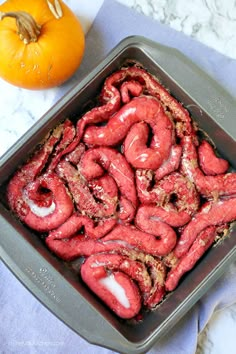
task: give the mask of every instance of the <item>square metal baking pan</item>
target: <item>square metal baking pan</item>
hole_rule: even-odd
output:
[[[16,219],[9,210],[4,195],[6,184],[9,178],[19,165],[26,160],[35,147],[50,130],[68,117],[79,117],[84,111],[91,99],[96,97],[106,77],[114,71],[120,68],[125,61],[132,60],[140,62],[146,70],[155,75],[160,81],[189,111],[193,118],[206,133],[210,135],[221,155],[229,161],[234,169],[236,168],[236,125],[233,119],[236,108],[235,99],[231,96],[211,78],[177,50],[163,46],[139,36],[133,36],[125,39],[116,46],[105,59],[84,79],[79,83],[42,117],[0,160],[0,226],[1,230],[0,241],[0,250],[2,259],[19,280],[53,313],[77,333],[90,342],[124,353],[143,353],[152,347],[154,343],[168,332],[180,319],[227,269],[230,263],[236,259],[236,230],[233,226],[229,235],[220,243],[211,248],[202,258],[191,272],[184,277],[175,291],[170,294],[156,310],[145,314],[143,321],[134,325],[129,322],[120,320],[84,286],[74,271],[53,255],[45,246],[40,238]]]

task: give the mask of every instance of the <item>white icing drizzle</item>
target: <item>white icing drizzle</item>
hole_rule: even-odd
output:
[[[53,201],[49,207],[40,207],[36,204],[30,199],[25,195],[24,197],[24,201],[26,202],[29,207],[31,211],[31,212],[40,217],[45,217],[49,215],[55,211],[56,206],[54,202]]]
[[[102,279],[101,278],[99,282],[109,290],[116,298],[121,304],[123,306],[126,308],[130,308],[130,303],[128,298],[123,287],[116,281],[114,275],[112,274]]]

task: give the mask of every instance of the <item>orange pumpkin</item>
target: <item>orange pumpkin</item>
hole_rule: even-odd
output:
[[[83,56],[85,43],[84,34],[80,22],[73,12],[61,1],[57,0],[9,0],[0,5],[0,77],[12,84],[21,87],[29,89],[39,89],[48,88],[60,85],[72,76],[80,65]]]

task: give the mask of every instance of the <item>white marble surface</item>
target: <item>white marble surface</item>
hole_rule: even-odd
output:
[[[175,29],[193,37],[224,54],[236,59],[236,2],[233,0],[196,0],[192,1],[184,0],[118,0],[122,3],[137,10],[142,13],[170,26]],[[23,90],[12,86],[0,80],[1,99],[0,122],[0,156],[28,129],[50,108],[57,94],[57,89],[53,89],[40,92]],[[218,313],[214,314],[204,331],[200,334],[198,344],[197,354],[235,354],[236,312],[236,303]],[[95,8],[99,6],[99,1],[93,1],[87,2],[88,9],[81,12],[79,1],[65,0],[83,21],[85,30],[87,30],[95,12]],[[94,9],[92,16],[91,14],[91,7]]]
[[[213,48],[226,55],[236,59],[236,7],[235,0],[195,0],[191,1],[185,0],[118,0],[119,2],[129,6],[144,14],[153,18],[164,24],[166,24],[176,30],[181,31],[186,34]]]

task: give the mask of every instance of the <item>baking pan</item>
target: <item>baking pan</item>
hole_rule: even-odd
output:
[[[206,133],[210,135],[221,155],[231,163],[233,169],[236,169],[236,126],[233,120],[236,107],[235,100],[227,92],[205,73],[177,50],[163,46],[139,36],[132,36],[121,41],[99,65],[84,79],[79,83],[55,105],[14,145],[5,153],[0,162],[0,226],[1,230],[0,243],[0,248],[2,260],[22,283],[51,311],[68,326],[89,342],[123,353],[143,353],[149,350],[157,340],[166,334],[227,269],[230,263],[236,259],[236,227],[231,228],[229,234],[221,243],[217,244],[208,251],[191,271],[183,278],[176,290],[169,294],[163,303],[154,311],[145,313],[143,320],[139,323],[133,324],[129,321],[120,320],[84,286],[74,271],[50,252],[39,237],[15,218],[9,210],[4,196],[6,184],[14,171],[29,155],[46,134],[50,130],[68,117],[72,118],[80,116],[85,110],[92,98],[96,97],[106,77],[114,71],[120,68],[125,61],[132,60],[140,62],[147,71],[159,78],[161,82],[189,111],[193,118]]]

